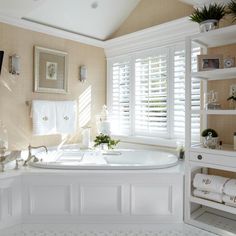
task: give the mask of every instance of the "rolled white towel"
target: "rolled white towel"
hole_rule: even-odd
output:
[[[231,179],[227,181],[224,187],[223,192],[227,195],[232,196],[236,196],[236,179]]]
[[[196,189],[193,192],[193,194],[194,196],[210,200],[215,201],[221,203],[223,202],[223,194],[206,191],[204,191]]]
[[[199,190],[200,190],[217,193],[223,193],[223,188],[226,182],[227,180],[228,182],[228,178],[218,176],[210,175],[208,175],[199,173],[195,175],[193,182],[193,186]]]
[[[223,197],[223,202],[225,202],[228,206],[228,203],[231,207],[232,206],[236,207],[236,196],[231,196],[224,194]]]

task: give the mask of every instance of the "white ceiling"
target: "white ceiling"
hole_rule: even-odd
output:
[[[15,18],[27,20],[71,32],[102,40],[104,40],[109,37],[112,33],[116,31],[119,27],[138,4],[140,0],[0,0],[0,15]],[[91,6],[95,1],[98,5],[96,9],[92,8]]]
[[[200,7],[204,5],[204,4],[207,5],[211,3],[227,3],[231,1],[232,0],[179,0],[181,1],[188,4],[193,5],[195,7]]]

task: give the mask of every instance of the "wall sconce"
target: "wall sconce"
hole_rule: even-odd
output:
[[[80,78],[78,79],[82,82],[85,82],[87,79],[87,67],[83,65],[79,67],[79,72]]]
[[[20,57],[17,55],[15,54],[9,57],[9,73],[13,74],[14,75],[19,75],[20,73]]]

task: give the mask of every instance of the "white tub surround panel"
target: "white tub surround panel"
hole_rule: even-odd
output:
[[[0,223],[0,227],[2,228],[19,223],[56,224],[66,223],[83,224],[99,223],[106,224],[117,224],[115,223],[136,224],[181,223],[183,219],[183,172],[180,165],[171,168],[156,170],[151,170],[147,171],[143,170],[122,171],[118,170],[96,171],[46,170],[28,168],[24,170],[20,170],[16,176],[9,174],[9,178],[7,178],[7,172],[0,175],[1,190],[0,193],[1,205],[0,210],[1,214]]]
[[[10,177],[2,178],[0,180],[0,229],[2,228],[11,226],[17,224],[21,222],[21,214],[22,210],[21,208],[22,204],[21,191],[21,176],[13,177],[8,176]]]
[[[155,223],[182,222],[183,196],[183,192],[178,190],[183,189],[183,176],[180,174],[173,174],[143,173],[132,173],[132,171],[124,173],[94,173],[92,171],[89,173],[78,172],[70,174],[47,174],[23,175],[23,222],[26,223],[74,223],[78,222],[83,223]]]

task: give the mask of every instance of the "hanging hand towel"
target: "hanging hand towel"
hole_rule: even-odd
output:
[[[201,174],[199,173],[195,175],[193,182],[193,186],[199,190],[202,190],[217,193],[223,193],[223,189],[224,185],[228,179],[223,177],[211,175]]]
[[[56,107],[56,125],[58,133],[63,134],[69,134],[74,133],[76,132],[77,114],[77,105],[76,101],[57,101],[56,103],[55,101]]]
[[[232,206],[236,207],[236,196],[232,196],[226,195],[224,193],[223,198],[223,202],[224,202],[230,205],[231,206]]]
[[[222,201],[223,197],[223,194],[210,192],[208,191],[203,191],[196,189],[193,192],[193,194],[194,196],[210,200],[215,201],[221,203],[222,203],[223,199]]]
[[[32,106],[31,110],[33,126],[33,134],[36,135],[46,135],[55,134],[56,132],[56,114],[55,103],[51,101],[35,100],[32,101]]]
[[[232,196],[236,196],[236,179],[230,179],[225,185],[223,191],[226,195]]]

